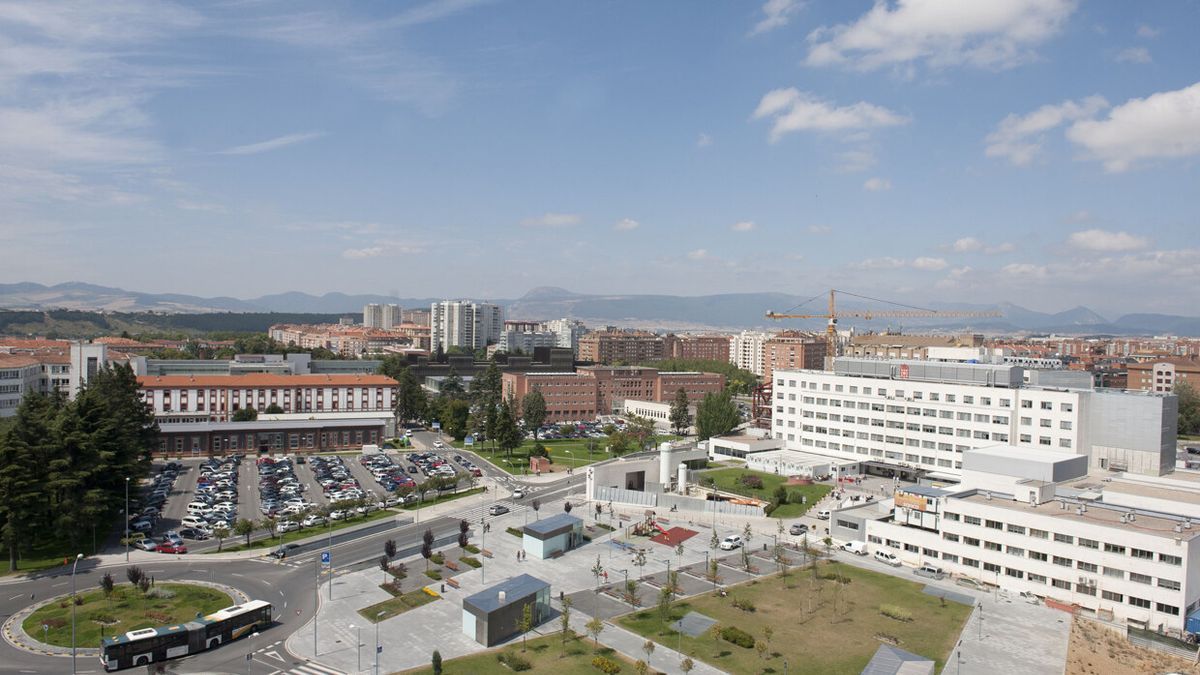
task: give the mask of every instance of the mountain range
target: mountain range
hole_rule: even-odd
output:
[[[538,287],[519,298],[488,300],[505,307],[507,318],[533,320],[572,317],[594,326],[607,325],[677,330],[783,327],[823,331],[824,319],[788,320],[772,323],[764,317],[767,311],[822,313],[825,309],[823,295],[811,301],[805,296],[776,293],[742,293],[687,296],[641,294],[582,294],[555,287]],[[69,309],[112,312],[204,313],[225,312],[250,312],[313,313],[358,315],[368,303],[394,303],[408,308],[427,307],[441,298],[401,298],[385,295],[330,293],[318,296],[300,292],[289,292],[246,299],[138,292],[72,281],[52,286],[23,282],[0,285],[0,307],[11,309]],[[999,311],[1001,317],[963,318],[940,317],[866,320],[841,319],[840,327],[854,326],[878,331],[889,328],[997,333],[1040,333],[1134,335],[1167,334],[1200,337],[1200,318],[1149,313],[1129,314],[1111,320],[1082,305],[1057,313],[1038,312],[1010,303],[984,304],[936,303],[929,307],[940,311]],[[839,299],[839,309],[849,311],[880,308],[854,299]]]

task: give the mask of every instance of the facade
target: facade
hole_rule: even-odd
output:
[[[665,358],[665,341],[663,337],[652,333],[642,331],[620,330],[608,326],[605,330],[591,332],[579,338],[578,358],[582,361],[605,365],[617,362],[628,364],[659,360]]]
[[[41,362],[32,356],[17,354],[0,354],[0,417],[10,417],[15,415],[22,399],[26,393],[43,391],[43,370]]]
[[[664,337],[665,358],[704,360],[727,362],[730,360],[730,337],[726,335],[672,335]]]
[[[524,573],[463,599],[462,627],[464,633],[486,647],[494,646],[518,635],[525,607],[530,606],[534,627],[551,617],[550,587],[548,583]]]
[[[1200,607],[1200,528],[1191,524],[1200,514],[1200,474],[1185,472],[1162,478],[1105,472],[1089,473],[1084,457],[1002,446],[967,451],[962,484],[954,488],[906,487],[898,489],[892,499],[834,510],[831,521],[831,535],[839,541],[864,540],[869,550],[889,550],[907,565],[931,563],[952,574],[1008,590],[1033,594],[1063,609],[1177,636],[1184,629],[1186,617]]]
[[[367,412],[391,413],[397,382],[383,375],[294,375],[250,374],[245,375],[211,375],[138,376],[143,397],[152,407],[161,427],[165,429],[172,423],[215,422],[229,422],[235,410],[253,408],[261,413],[274,404],[286,413]]]
[[[363,313],[362,326],[368,328],[381,328],[383,323],[383,318],[382,305],[373,303],[364,306]]]
[[[389,436],[389,426],[392,422],[391,415],[386,413],[373,416],[355,416],[347,418],[320,419],[306,416],[288,419],[261,418],[252,422],[180,422],[160,425],[159,452],[162,456],[216,456],[234,453],[304,453],[334,450],[358,450],[365,444],[377,444]]]
[[[114,362],[127,360],[129,356],[119,353],[110,353],[106,344],[98,343],[34,340],[6,340],[0,341],[0,418],[15,415],[21,399],[28,392],[59,392],[71,397],[95,375],[99,369]]]
[[[581,321],[565,318],[544,322],[544,329],[556,335],[556,346],[562,348],[571,348],[574,353],[578,354],[578,340],[589,331]]]
[[[679,388],[683,388],[691,400],[699,401],[706,393],[721,391],[724,387],[724,376],[720,374],[663,372],[649,368],[591,366],[579,368],[576,372],[534,373],[505,372],[502,377],[502,391],[505,398],[512,397],[519,401],[534,388],[540,390],[546,402],[548,423],[594,419],[597,415],[620,414],[626,399],[670,403]]]
[[[525,525],[523,532],[523,551],[537,559],[547,559],[556,557],[583,544],[583,520],[568,513],[560,513]]]
[[[795,331],[786,331],[774,335],[763,343],[762,369],[764,378],[769,381],[774,370],[820,370],[824,368],[829,344],[824,337]]]
[[[1175,462],[1175,430],[1179,404],[1174,396],[1092,389],[1026,385],[1024,368],[1008,365],[837,358],[832,371],[806,370],[779,371],[774,374],[772,434],[790,449],[826,455],[849,463],[860,462],[957,476],[962,471],[963,452],[999,443],[1047,452],[1088,455],[1093,468],[1156,475],[1170,471]],[[1032,371],[1047,380],[1064,371]]]
[[[1195,389],[1200,389],[1200,359],[1172,358],[1130,364],[1126,367],[1128,388],[1154,392],[1172,392],[1177,383],[1188,383]]]
[[[429,309],[420,308],[418,309],[410,309],[402,310],[402,314],[401,323],[411,324],[428,328],[431,321],[431,313]]]
[[[388,347],[409,347],[419,349],[427,349],[429,345],[429,329],[411,324],[397,324],[389,328],[350,326],[326,324],[317,325],[277,324],[270,327],[268,335],[277,342],[306,349],[325,348],[343,357],[360,358],[366,355],[383,354]]]
[[[651,420],[658,429],[671,429],[670,411],[674,401],[659,402],[642,400],[626,399],[623,403],[622,413],[626,416],[636,416]],[[695,421],[696,415],[696,405],[692,402],[688,407],[689,420]]]
[[[778,439],[737,434],[710,438],[702,443],[708,452],[709,459],[713,461],[720,461],[731,458],[744,459],[753,454],[781,450],[784,446],[783,442]]]
[[[764,344],[772,337],[770,333],[758,331],[743,331],[730,337],[729,356],[729,361],[739,368],[746,370],[760,377],[764,375],[763,353]]]
[[[506,330],[502,334],[496,350],[510,353],[532,354],[537,347],[552,347],[557,346],[557,335],[551,332],[539,331],[534,332],[511,330]]]
[[[430,317],[431,351],[446,350],[452,347],[460,347],[473,351],[498,342],[503,328],[503,313],[499,306],[492,304],[463,301],[443,301],[431,304]]]
[[[853,336],[845,350],[845,356],[902,359],[923,359],[928,357],[928,349],[932,347],[982,347],[984,343],[983,336],[971,334],[954,336],[950,335],[908,335],[885,333],[883,334],[862,334]]]

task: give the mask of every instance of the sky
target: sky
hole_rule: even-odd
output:
[[[1200,313],[1200,45],[1200,4],[1194,1],[952,0],[713,1],[415,0],[411,2],[47,2],[0,1],[0,282],[88,282],[142,291],[250,297],[287,290],[512,299],[538,286],[558,286],[580,293],[693,295],[767,291],[813,296],[830,287],[915,304],[1012,302],[1046,312],[1084,305],[1111,317],[1128,312]]]

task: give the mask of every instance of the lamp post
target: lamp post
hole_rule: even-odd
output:
[[[486,539],[487,525],[486,516],[481,517],[481,550],[486,550]],[[481,583],[486,583],[486,574],[485,570],[486,564],[486,556],[481,556],[480,568],[481,574]]]
[[[76,646],[75,642],[76,636],[76,584],[75,580],[77,565],[79,561],[84,556],[80,552],[76,557],[72,566],[72,572],[71,581],[72,585],[71,600],[72,630],[71,634],[72,656],[72,674],[76,673]]]
[[[247,675],[250,675],[253,661],[253,641],[258,635],[257,631],[250,635],[250,640],[246,656],[247,670]]]
[[[314,611],[313,624],[314,646],[314,658],[316,658],[318,653],[317,648],[317,629],[318,619],[317,615],[319,608],[319,584],[321,565],[320,561],[314,560],[315,565],[314,588]]]
[[[332,601],[333,574],[332,555],[332,518],[327,516],[328,536],[327,553],[328,551],[330,560],[329,567],[329,600]]]
[[[126,562],[129,563],[130,541],[130,533],[129,522],[130,518],[129,509],[129,495],[130,477],[126,476],[125,479],[125,510],[124,514],[125,520],[125,536]]]
[[[381,647],[379,641],[379,625],[385,612],[386,611],[381,611],[376,614],[375,621],[375,660],[374,665],[375,675],[379,675],[381,655]]]
[[[352,624],[348,627],[356,631],[356,643],[357,665],[356,673],[357,672],[361,671],[361,627]]]

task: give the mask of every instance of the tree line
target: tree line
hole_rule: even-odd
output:
[[[117,364],[101,367],[71,401],[61,394],[27,393],[22,400],[13,423],[0,437],[0,541],[8,549],[10,570],[16,570],[21,556],[78,551],[89,534],[94,537],[97,529],[106,534],[115,517],[124,507],[127,477],[134,488],[148,471],[151,451],[157,446],[159,431],[151,407],[142,400],[135,374],[127,364]]]

